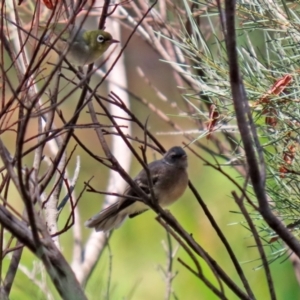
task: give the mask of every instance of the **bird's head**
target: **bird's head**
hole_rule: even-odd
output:
[[[187,155],[183,148],[178,146],[174,146],[176,147],[173,147],[169,150],[165,154],[163,159],[165,163],[176,166],[179,168],[186,168],[187,166]]]
[[[88,46],[93,52],[97,52],[100,57],[107,49],[108,49],[111,44],[115,43],[119,43],[119,41],[112,38],[111,34],[108,32],[101,30],[93,30],[91,31],[86,31],[83,38]]]

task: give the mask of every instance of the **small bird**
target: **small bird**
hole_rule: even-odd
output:
[[[101,57],[104,52],[114,43],[118,43],[119,41],[112,38],[111,33],[101,30],[93,30],[89,31],[70,24],[66,30],[66,24],[59,23],[55,24],[50,24],[48,27],[42,26],[39,27],[43,29],[49,28],[53,33],[57,37],[59,37],[59,39],[54,46],[57,50],[62,51],[66,49],[67,45],[71,43],[66,57],[69,62],[75,65],[80,66],[86,65],[94,62]]]
[[[166,206],[171,204],[177,200],[184,192],[188,184],[187,163],[187,155],[183,148],[176,146],[170,149],[163,157],[162,159],[151,162],[148,166],[152,183],[154,195],[160,206]],[[106,232],[119,227],[128,215],[130,218],[134,217],[149,209],[149,207],[143,202],[124,197],[119,200],[85,222],[85,226],[91,228],[95,228],[96,231],[102,231]],[[133,179],[137,184],[146,194],[150,195],[150,190],[146,171],[144,169]],[[138,197],[135,191],[129,186],[128,186],[123,195]]]

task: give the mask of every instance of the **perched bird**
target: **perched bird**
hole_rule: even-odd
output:
[[[154,195],[160,206],[166,206],[171,204],[179,198],[184,192],[188,184],[187,163],[187,156],[183,148],[176,146],[170,149],[164,156],[162,159],[151,162],[148,166],[152,183]],[[85,226],[91,228],[95,228],[96,231],[102,231],[106,232],[120,226],[127,216],[131,218],[149,209],[147,205],[140,201],[136,201],[132,199],[124,197],[115,203],[105,209],[85,222]],[[133,179],[137,184],[145,193],[150,195],[150,191],[148,179],[145,169],[144,169]],[[124,195],[139,197],[130,186],[125,190]]]
[[[50,24],[48,27],[40,26],[40,28],[47,29],[51,30],[56,37],[59,37],[59,40],[55,43],[54,47],[60,51],[64,51],[69,43],[70,45],[66,58],[69,62],[75,65],[80,66],[86,65],[94,62],[108,49],[110,45],[114,43],[120,42],[114,39],[113,39],[110,33],[102,30],[91,30],[91,31],[83,29],[71,24],[66,28],[66,24],[58,23],[54,24]]]

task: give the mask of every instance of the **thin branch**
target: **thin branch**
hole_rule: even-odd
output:
[[[261,257],[267,280],[270,296],[272,300],[276,300],[276,296],[275,289],[271,274],[271,270],[270,270],[268,261],[259,236],[254,224],[246,209],[244,205],[243,200],[244,197],[239,197],[235,191],[233,191],[232,194],[243,215],[245,218],[254,237],[256,245],[257,245],[260,256]]]

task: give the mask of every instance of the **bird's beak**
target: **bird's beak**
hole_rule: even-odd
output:
[[[183,158],[181,159],[186,160],[187,159],[187,155],[185,155],[181,157]]]
[[[110,41],[111,45],[113,43],[119,43],[120,41],[113,39],[111,39]]]

